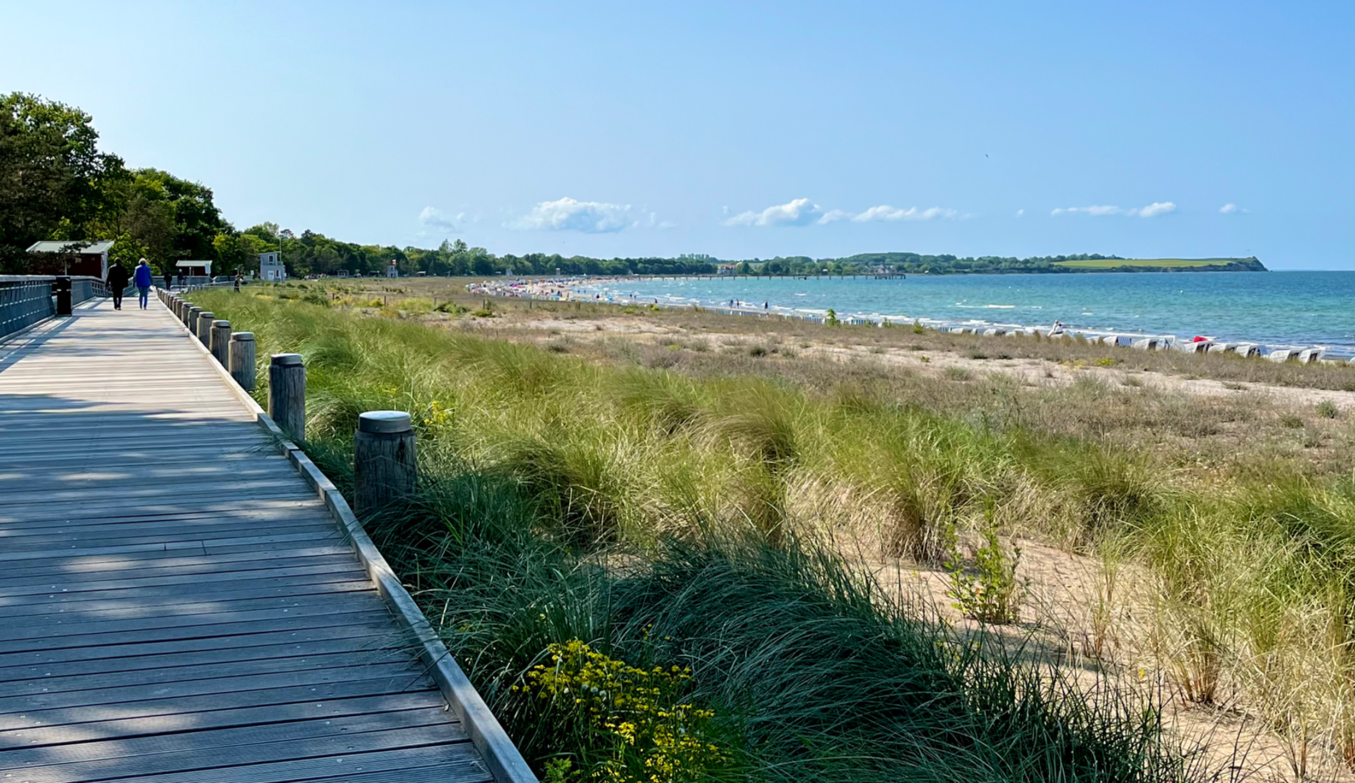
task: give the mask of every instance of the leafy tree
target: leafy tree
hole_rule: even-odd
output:
[[[76,108],[28,94],[15,92],[0,97],[0,268],[21,272],[25,265],[24,250],[34,242],[51,238],[59,232],[74,240],[91,239],[85,228],[109,207],[108,186],[124,174],[122,161],[116,156],[98,150],[98,134],[89,115]]]

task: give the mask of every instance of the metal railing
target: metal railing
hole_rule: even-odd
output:
[[[0,276],[0,338],[11,334],[55,315],[56,311],[55,292],[57,276]],[[107,287],[103,281],[92,277],[71,277],[71,296],[73,305],[96,298],[108,296]]]

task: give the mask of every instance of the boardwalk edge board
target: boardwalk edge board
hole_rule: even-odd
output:
[[[255,417],[256,423],[273,437],[281,454],[287,457],[304,479],[317,493],[334,519],[348,535],[359,560],[388,606],[419,640],[421,659],[489,768],[495,783],[537,783],[537,779],[523,757],[368,535],[337,488],[296,444],[292,442],[249,393],[245,391],[186,326],[178,322],[189,342],[210,359],[210,364],[230,390]]]

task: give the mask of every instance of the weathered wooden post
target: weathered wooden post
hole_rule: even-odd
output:
[[[231,375],[240,386],[247,391],[253,392],[255,385],[255,361],[256,353],[254,337],[250,332],[232,334],[230,340],[228,348],[228,368]]]
[[[354,444],[354,512],[361,519],[367,518],[394,502],[408,497],[414,493],[417,473],[416,440],[409,413],[396,411],[374,411],[361,414]]]
[[[269,399],[268,414],[281,429],[296,441],[305,441],[305,370],[300,354],[273,354],[269,369]]]
[[[209,311],[200,311],[198,315],[195,327],[195,333],[200,342],[206,347],[210,347],[210,332],[212,323],[215,319],[213,313]]]
[[[223,368],[228,366],[228,345],[231,334],[231,329],[229,320],[216,319],[212,322],[209,340],[209,350]]]
[[[184,317],[184,323],[189,329],[191,333],[196,334],[196,326],[198,315],[202,312],[200,307],[190,305],[187,310]]]

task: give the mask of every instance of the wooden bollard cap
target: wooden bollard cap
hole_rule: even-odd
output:
[[[236,332],[231,335],[232,341],[239,342],[252,341],[254,340],[254,336],[252,332]]]
[[[286,354],[273,354],[271,357],[271,364],[279,366],[299,366],[303,363],[301,354],[288,353]]]
[[[219,319],[213,321],[213,328],[228,328],[230,324],[229,320]]]
[[[398,434],[408,432],[412,429],[411,417],[409,413],[397,411],[373,411],[359,414],[359,432],[378,434]]]
[[[200,311],[198,315],[199,319],[210,319],[214,318],[214,313],[210,311]]]

